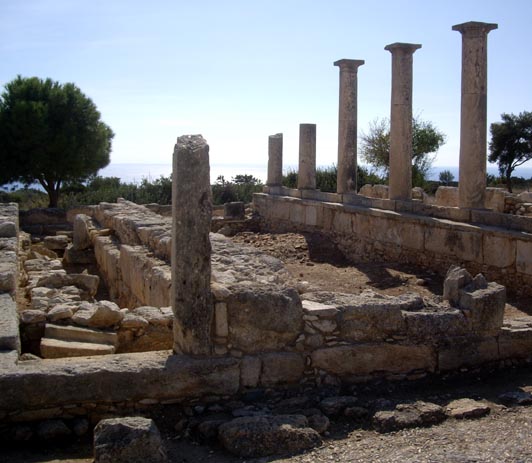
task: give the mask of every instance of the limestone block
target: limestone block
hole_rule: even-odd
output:
[[[9,221],[5,221],[0,223],[0,238],[9,238],[16,237],[17,233],[17,227],[15,222]]]
[[[357,231],[367,238],[413,249],[423,250],[424,242],[424,227],[422,223],[403,220],[396,220],[390,216],[390,218],[373,216],[366,216],[362,217],[357,217]]]
[[[27,324],[33,324],[42,323],[46,321],[46,313],[42,310],[35,310],[29,309],[31,310],[25,310],[20,313],[20,318],[22,323]]]
[[[40,352],[43,358],[48,359],[71,357],[80,357],[102,355],[113,354],[115,351],[115,347],[110,345],[104,344],[88,343],[72,341],[66,341],[48,338],[42,338],[40,345]]]
[[[16,304],[9,294],[0,294],[0,351],[5,350],[11,350],[20,351],[20,347],[19,324]]]
[[[70,306],[66,304],[59,304],[50,309],[47,314],[47,320],[51,322],[68,319],[72,317],[74,312]]]
[[[333,318],[339,313],[339,309],[334,305],[329,305],[314,301],[310,300],[303,300],[302,303],[303,310],[305,314],[325,318]]]
[[[320,206],[314,205],[307,205],[305,209],[306,209],[305,221],[305,225],[312,226],[316,226],[318,223],[318,207]],[[303,190],[306,191],[313,191],[311,190]]]
[[[3,255],[0,261],[0,292],[14,292],[16,287],[17,271],[16,273],[17,268],[14,263],[4,261]]]
[[[424,339],[432,342],[442,337],[451,336],[462,335],[470,330],[470,323],[461,311],[457,310],[450,310],[438,312],[415,312],[403,311],[402,313],[406,322],[407,334],[409,338]]]
[[[518,240],[516,243],[516,267],[518,272],[524,273],[528,275],[532,275],[532,240],[526,241]]]
[[[470,284],[460,291],[460,295],[459,306],[464,312],[470,323],[473,331],[488,331],[499,330],[503,323],[504,309],[506,301],[506,291],[505,287],[494,282],[489,282],[486,288],[476,288]]]
[[[46,236],[43,241],[44,245],[49,249],[54,250],[65,250],[68,245],[70,241],[68,237],[63,235],[57,235],[55,236]]]
[[[351,376],[366,376],[372,373],[380,372],[395,373],[407,373],[414,370],[434,371],[436,365],[433,351],[429,346],[421,345],[403,345],[383,343],[365,344],[332,347],[319,349],[312,353],[312,366],[324,370],[331,374],[342,377]]]
[[[69,245],[66,249],[63,258],[63,262],[71,264],[95,264],[95,257],[92,249],[78,250],[74,249],[73,245]]]
[[[284,289],[266,288],[262,285],[249,287],[245,286],[237,290],[226,300],[228,312],[229,334],[229,339],[234,348],[249,353],[254,353],[266,350],[280,350],[293,343],[302,330],[302,308],[298,293],[293,289]]]
[[[482,234],[478,231],[473,231],[474,227],[471,227],[471,232],[457,227],[448,228],[433,226],[425,228],[425,250],[449,257],[453,256],[462,261],[471,261],[479,264],[483,262],[482,249]]]
[[[65,341],[73,341],[87,343],[93,343],[106,344],[114,346],[118,345],[118,341],[116,333],[97,330],[66,325],[58,325],[47,323],[45,327],[45,331],[44,333],[45,337],[57,339]]]
[[[458,206],[458,187],[451,187],[441,186],[436,190],[435,197],[435,204],[441,206],[454,207]]]
[[[119,418],[106,419],[99,422],[94,429],[94,463],[129,463],[147,461],[158,463],[167,463],[167,458],[165,448],[159,432],[153,420],[141,417],[123,417]]]
[[[333,231],[337,233],[341,233],[349,235],[353,233],[353,214],[347,212],[339,211],[335,211],[333,219],[332,228],[333,226]]]
[[[483,249],[484,263],[498,268],[511,267],[515,264],[516,254],[516,241],[509,236],[503,236],[493,235],[488,232],[484,234]]]
[[[83,302],[80,306],[79,310],[73,315],[72,320],[74,323],[82,326],[101,328],[111,327],[119,324],[124,317],[124,315],[116,304],[109,301],[102,300],[94,303]]]
[[[84,214],[79,214],[75,216],[73,227],[73,245],[74,249],[79,250],[83,250],[87,249],[92,246],[91,237],[90,231],[95,228],[91,218]]]
[[[143,317],[135,314],[131,312],[126,312],[121,322],[120,327],[126,329],[146,329],[150,323]]]
[[[254,356],[244,356],[241,361],[241,365],[240,378],[241,387],[249,387],[253,388],[258,386],[259,382],[262,365],[261,358]]]
[[[216,336],[221,337],[227,337],[229,333],[228,327],[227,312],[227,304],[222,302],[215,303],[215,330]]]
[[[459,305],[460,295],[460,290],[464,287],[472,282],[472,278],[468,271],[457,266],[451,266],[448,270],[444,281],[443,296],[444,299],[449,301],[451,305],[456,307]]]
[[[159,307],[146,306],[142,306],[131,310],[132,313],[143,318],[153,325],[166,326],[171,326],[173,322],[173,317],[172,312],[164,311]]]
[[[138,352],[159,351],[172,349],[173,343],[173,336],[172,325],[168,326],[148,324],[147,328],[141,328],[141,332],[133,336],[131,329],[125,328],[121,328],[118,332],[119,343],[117,353]]]
[[[523,327],[518,329],[506,328],[502,328],[499,338],[499,350],[501,359],[532,359],[532,327]]]
[[[282,200],[278,200],[268,208],[268,212],[272,214],[272,218],[286,221],[290,220],[290,211],[292,206],[292,202]]]
[[[289,211],[290,216],[289,217],[290,221],[299,224],[304,224],[305,222],[305,208],[306,208],[303,204],[299,203],[292,203],[290,206],[290,213]]]
[[[280,353],[274,353],[264,354],[261,356],[262,364],[262,370],[260,378],[260,382],[262,386],[269,387],[281,384],[297,383],[302,377],[305,366],[304,360],[302,356],[295,353],[282,352]]]
[[[485,191],[485,207],[492,210],[496,212],[503,213],[505,209],[505,198],[507,193],[505,189],[499,188],[487,187]]]
[[[499,359],[498,346],[496,339],[492,337],[478,337],[469,336],[465,337],[453,337],[443,342],[438,351],[438,369],[441,371],[454,370],[464,366],[477,366],[487,362],[497,361]]]

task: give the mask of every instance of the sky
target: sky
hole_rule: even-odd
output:
[[[60,82],[73,82],[92,99],[115,134],[110,163],[170,163],[176,137],[187,134],[202,134],[210,145],[211,164],[267,164],[268,135],[284,133],[284,165],[297,165],[299,123],[317,123],[317,165],[336,164],[337,150],[339,70],[332,63],[342,58],[366,60],[358,73],[358,128],[360,136],[376,118],[390,117],[391,55],[384,47],[397,41],[423,44],[414,55],[413,112],[432,123],[448,137],[434,161],[437,166],[458,166],[460,113],[461,34],[450,29],[456,24],[469,21],[497,23],[499,27],[488,35],[488,124],[499,121],[501,113],[532,111],[532,0],[424,0],[420,1],[290,0],[151,0],[0,0],[0,87],[18,75],[51,78]]]

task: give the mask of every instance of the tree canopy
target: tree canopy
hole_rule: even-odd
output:
[[[114,135],[110,127],[100,120],[100,114],[91,99],[84,95],[78,87],[71,83],[61,84],[50,79],[44,80],[36,77],[26,78],[19,76],[5,85],[5,89],[0,98],[0,151],[3,167],[0,173],[0,184],[18,181],[28,185],[36,181],[40,183],[48,194],[50,207],[57,207],[61,186],[69,182],[80,182],[95,174],[110,162],[111,141]]]
[[[412,160],[413,168],[412,173],[414,186],[420,186],[425,181],[433,161],[435,157],[430,155],[435,152],[446,142],[446,136],[435,127],[431,122],[423,120],[417,116],[412,119]],[[363,160],[377,168],[382,169],[388,174],[389,168],[390,142],[390,121],[386,118],[381,119],[377,119],[371,123],[368,132],[361,135],[360,153]]]
[[[500,175],[506,179],[506,184],[509,192],[512,192],[512,172],[519,166],[532,159],[532,112],[523,111],[518,115],[502,113],[501,116],[502,122],[492,123],[490,127],[491,135],[489,161],[498,164]]]

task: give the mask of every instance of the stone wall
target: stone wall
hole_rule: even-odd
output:
[[[498,281],[514,291],[532,295],[532,219],[491,212],[446,207],[428,206],[416,201],[405,202],[373,199],[353,196],[349,199],[344,195],[344,202],[329,202],[334,195],[314,192],[315,199],[269,194],[254,194],[254,204],[265,229],[276,231],[320,231],[337,244],[347,257],[354,261],[393,261],[417,264],[443,273],[453,264],[464,266],[473,273],[481,272],[492,280]],[[300,195],[305,193],[298,190],[292,190]]]

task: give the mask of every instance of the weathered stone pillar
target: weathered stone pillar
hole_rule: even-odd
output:
[[[357,73],[358,67],[364,64],[365,60],[358,60],[342,59],[333,63],[340,68],[339,99],[338,153],[337,193],[357,192],[357,79]]]
[[[268,137],[268,163],[267,186],[281,186],[282,182],[283,142],[283,133],[279,133]]]
[[[299,163],[297,189],[316,189],[316,124],[300,124],[299,149]]]
[[[484,208],[484,203],[486,184],[486,171],[487,155],[486,151],[487,137],[487,34],[492,30],[497,29],[498,25],[479,22],[468,22],[453,26],[452,29],[462,34],[461,117],[459,171],[459,206],[466,208]]]
[[[393,43],[384,48],[392,53],[392,84],[390,130],[390,153],[389,176],[389,199],[410,200],[412,193],[412,98],[413,76],[413,54],[417,49],[421,48],[421,44],[399,43]]]
[[[173,224],[172,235],[172,300],[174,316],[174,352],[195,355],[209,355],[211,351],[211,331],[213,312],[210,284],[211,272],[211,248],[209,236],[211,220],[212,204],[210,181],[209,147],[201,135],[179,137],[174,149],[173,160],[172,209]]]

